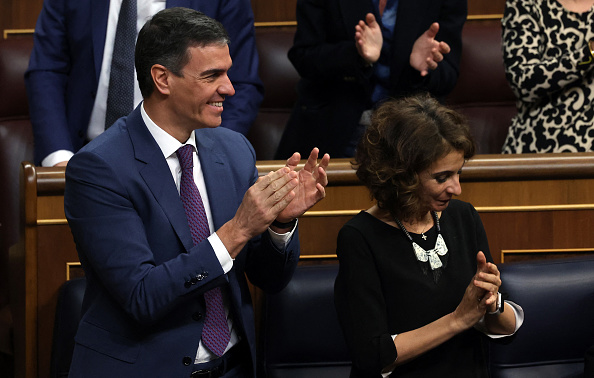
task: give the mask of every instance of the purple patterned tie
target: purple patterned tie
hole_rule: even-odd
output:
[[[193,241],[196,245],[205,239],[209,236],[209,229],[208,222],[201,197],[198,189],[194,181],[193,172],[193,147],[190,145],[183,145],[176,153],[182,169],[180,188],[180,195],[190,227]],[[202,333],[202,341],[206,347],[218,356],[222,356],[230,340],[230,336],[220,287],[217,287],[204,294],[206,305],[206,312],[205,321]]]

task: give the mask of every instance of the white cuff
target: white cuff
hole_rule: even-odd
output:
[[[501,338],[510,336],[516,333],[516,331],[520,328],[523,323],[524,319],[524,312],[521,306],[511,301],[506,300],[503,302],[509,304],[513,311],[515,316],[515,327],[514,331],[510,334],[506,335],[494,334],[489,333],[485,323],[484,317],[473,327],[487,336],[493,339]]]
[[[220,239],[216,232],[207,237],[218,259],[225,274],[229,272],[233,267],[233,260],[230,255],[226,248]]]
[[[269,232],[271,237],[271,240],[275,247],[282,251],[283,251],[293,235],[293,234],[296,229],[298,223],[298,219],[294,226],[290,231],[281,234],[276,232],[269,228],[268,229]]]
[[[66,150],[59,150],[50,154],[42,160],[41,165],[44,167],[52,167],[57,164],[64,161],[69,161],[70,159],[74,154],[73,152]]]

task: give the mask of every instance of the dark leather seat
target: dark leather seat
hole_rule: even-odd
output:
[[[28,114],[28,105],[24,82],[24,73],[27,67],[33,44],[32,36],[25,37],[11,37],[7,39],[0,39],[0,213],[0,356],[0,365],[12,363],[13,348],[11,335],[12,331],[12,319],[9,304],[9,248],[18,242],[19,235],[19,171],[20,163],[25,160],[33,160],[33,137]]]
[[[267,378],[310,378],[314,377],[335,378],[348,377],[351,363],[343,336],[337,318],[333,300],[333,288],[338,269],[338,264],[326,264],[322,265],[305,265],[299,266],[287,287],[278,294],[265,296],[260,331],[261,349],[259,353],[262,368]],[[67,377],[74,346],[74,339],[80,318],[86,282],[84,278],[67,281],[61,286],[58,296],[52,343],[51,370],[50,378]]]
[[[476,21],[466,21],[463,31],[463,48],[461,57],[459,78],[455,88],[447,98],[447,104],[467,117],[480,154],[496,154],[500,153],[512,119],[518,112],[515,104],[516,98],[505,77],[501,45],[501,20],[488,20]]]
[[[584,376],[584,359],[587,351],[594,343],[594,258],[572,258],[539,262],[531,261],[525,263],[503,264],[499,266],[504,286],[502,290],[507,292],[512,300],[522,306],[525,312],[525,322],[515,335],[511,337],[489,342],[490,369],[492,378],[537,378],[579,377]]]
[[[32,36],[26,37],[12,37],[8,39],[0,40],[0,180],[0,236],[0,308],[7,302],[8,292],[7,286],[8,278],[8,248],[18,240],[19,188],[19,167],[22,160],[32,159],[33,138],[28,113],[28,104],[24,82],[24,73],[27,67],[33,44]]]
[[[351,362],[334,307],[333,293],[334,283],[338,270],[338,264],[328,264],[326,265],[300,265],[286,288],[276,295],[267,295],[264,301],[261,330],[262,350],[260,354],[266,378],[304,378],[321,377],[328,378],[349,377]]]
[[[288,58],[287,53],[293,43],[293,38],[295,31],[294,27],[275,28],[259,27],[256,31],[256,43],[260,59],[259,74],[264,86],[264,98],[257,117],[247,137],[255,148],[257,160],[272,160],[297,97],[296,86],[299,79],[299,75]]]
[[[567,259],[499,265],[504,285],[503,289],[525,310],[525,323],[513,337],[489,341],[490,372],[493,378],[550,378],[584,376],[584,358],[594,342],[594,258]],[[267,378],[334,377],[348,377],[351,363],[338,322],[333,302],[333,288],[338,268],[338,264],[300,265],[287,287],[279,293],[265,296],[262,315],[260,359]],[[74,344],[86,282],[84,278],[66,281],[59,291],[52,345],[51,378],[67,376]]]
[[[71,362],[74,346],[74,341],[81,315],[81,310],[86,284],[86,278],[77,278],[64,282],[59,291],[54,325],[51,356],[50,374],[50,378],[67,377]]]

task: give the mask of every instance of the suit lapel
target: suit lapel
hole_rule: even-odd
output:
[[[216,145],[215,141],[211,136],[210,130],[206,129],[204,130],[196,130],[196,143],[207,190],[215,230],[219,228],[226,222],[234,216],[237,209],[237,205],[236,200],[240,194],[238,194],[235,182],[229,168],[229,158],[216,149]]]
[[[217,148],[217,143],[222,142],[211,137],[214,130],[209,129],[195,130],[198,153],[206,185],[209,201],[211,205],[211,212],[215,229],[218,229],[235,215],[238,205],[237,201],[242,199],[244,193],[238,193],[234,178],[231,172],[229,157],[222,153]],[[236,314],[240,314],[234,319],[240,322],[242,329],[249,329],[251,322],[246,326],[245,312],[242,305],[241,292],[241,287],[237,274],[237,261],[232,269],[227,275],[229,281],[230,291],[232,300],[231,301]]]
[[[423,19],[424,9],[428,9],[431,3],[426,0],[399,0],[398,5],[397,16],[394,35],[397,41],[408,40],[411,47],[412,45],[420,33],[424,32],[429,27],[419,23]],[[411,16],[412,15],[419,15],[417,16]]]
[[[392,59],[391,76],[398,78],[405,66],[409,64],[409,56],[401,52],[412,51],[412,47],[417,38],[421,34],[427,29],[429,25],[425,26],[420,24],[424,10],[430,6],[426,0],[399,0],[398,6],[397,17],[393,36],[392,47]],[[421,32],[419,29],[423,29]]]
[[[127,124],[137,163],[138,171],[149,189],[167,217],[176,233],[186,249],[190,250],[194,245],[191,234],[186,215],[168,165],[158,145],[148,130],[141,117],[140,104],[128,118]]]
[[[101,0],[92,0],[89,12],[92,25],[93,58],[95,71],[96,80],[98,83],[103,57],[103,53],[105,44],[109,10],[109,1]]]
[[[379,16],[371,0],[348,1],[338,0],[337,2],[341,12],[344,23],[345,30],[352,32],[354,38],[355,27],[360,20],[364,20],[366,13],[373,13],[379,21]]]

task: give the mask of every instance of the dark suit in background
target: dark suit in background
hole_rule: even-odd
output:
[[[348,1],[336,0],[299,0],[297,4],[297,30],[293,46],[289,52],[289,58],[301,76],[298,86],[298,99],[287,125],[275,157],[280,158],[293,151],[306,152],[315,146],[334,157],[352,157],[352,148],[360,133],[359,122],[362,112],[375,106],[370,99],[373,86],[373,67],[366,67],[358,53],[354,42],[355,26],[368,13],[373,13],[381,23],[377,8],[371,0]],[[461,53],[461,31],[467,16],[467,5],[465,0],[399,0],[390,56],[390,96],[397,97],[420,91],[427,91],[438,97],[444,96],[452,90],[458,78],[458,70]],[[447,43],[451,49],[435,71],[424,77],[409,64],[409,59],[415,40],[426,31],[433,22],[439,22],[440,28],[436,39]]]
[[[63,0],[45,0],[35,29],[35,42],[28,70],[25,76],[35,143],[34,149],[35,163],[40,164],[45,157],[58,150],[78,151],[84,144],[96,94],[103,56],[110,2],[106,0],[98,1]],[[226,103],[223,126],[246,135],[256,116],[263,97],[262,85],[258,75],[258,58],[255,44],[253,12],[249,0],[232,1],[214,0],[167,0],[166,7],[184,7],[199,10],[222,23],[229,33],[231,41],[229,47],[234,66],[229,75],[236,89],[236,95]]]

